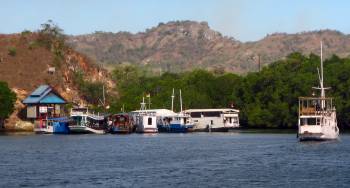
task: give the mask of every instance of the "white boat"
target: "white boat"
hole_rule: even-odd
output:
[[[108,129],[107,124],[107,120],[105,116],[101,114],[97,113],[97,114],[89,112],[88,108],[84,107],[81,107],[77,108],[72,108],[71,111],[70,116],[74,122],[69,125],[70,133],[89,133],[102,134],[106,133]]]
[[[192,119],[194,125],[193,130],[194,131],[198,131],[219,132],[226,132],[230,130],[231,129],[239,128],[239,110],[230,108],[226,108],[222,109],[190,109],[183,111],[184,112],[182,113],[189,114]]]
[[[333,98],[327,98],[325,95],[325,90],[330,88],[325,88],[324,85],[322,51],[322,41],[321,43],[321,71],[318,70],[319,78],[319,87],[314,87],[314,89],[320,90],[320,97],[299,97],[298,133],[298,137],[300,141],[307,141],[311,140],[318,141],[331,140],[338,139],[339,135],[339,130],[337,126],[336,109],[333,102]]]
[[[180,112],[178,113],[174,113],[173,111],[174,105],[174,90],[173,88],[172,100],[171,104],[172,104],[171,108],[171,112],[173,112],[171,115],[162,117],[161,121],[162,122],[158,124],[158,128],[160,132],[175,133],[184,133],[189,132],[193,130],[193,126],[192,119],[188,114],[182,112],[182,101],[181,90],[179,91],[180,93]]]
[[[134,111],[130,113],[133,118],[136,128],[136,132],[141,133],[158,133],[157,123],[157,119],[156,112],[153,110],[147,110],[146,108],[146,104],[144,101],[144,97],[142,102],[140,110],[136,111]]]

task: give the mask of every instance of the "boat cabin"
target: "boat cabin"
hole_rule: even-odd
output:
[[[301,126],[306,125],[321,125],[321,120],[322,122],[321,115],[329,114],[333,112],[335,109],[333,105],[333,101],[332,98],[309,97],[300,97],[299,100],[299,114],[300,124]]]
[[[131,117],[126,113],[119,113],[121,114],[117,114],[113,115],[110,117],[112,122],[111,128],[111,132],[114,133],[131,133],[133,130],[133,123]]]
[[[227,108],[223,109],[189,109],[184,111],[185,114],[189,114],[192,119],[194,124],[194,128],[199,130],[210,129],[216,129],[226,131],[230,128],[238,128],[239,126],[239,110]]]

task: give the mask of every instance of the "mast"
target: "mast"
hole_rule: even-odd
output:
[[[103,89],[102,87],[103,91],[103,105],[104,107],[106,103],[105,102],[106,98],[105,100],[105,88],[103,83]]]
[[[182,112],[182,101],[181,88],[179,92],[180,92],[180,112]]]
[[[140,103],[141,105],[141,109],[139,110],[146,110],[146,103],[144,101],[144,96],[143,99],[142,103]]]
[[[174,100],[174,96],[175,98],[174,93],[174,87],[172,93],[171,99],[172,97],[171,105],[171,109],[173,112],[174,108],[173,110]]]
[[[320,81],[321,97],[324,98],[325,96],[325,90],[323,80],[324,80],[323,69],[323,43],[322,41],[320,42],[321,48],[321,53],[320,58],[321,60],[320,65],[321,63],[321,68],[320,68],[321,70]]]

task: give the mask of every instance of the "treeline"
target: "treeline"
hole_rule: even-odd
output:
[[[246,127],[267,128],[292,128],[297,126],[298,96],[311,96],[313,92],[319,96],[319,92],[311,88],[318,85],[317,67],[319,67],[320,60],[319,56],[312,54],[305,56],[299,53],[293,53],[284,59],[265,67],[262,71],[241,76],[230,73],[226,73],[220,74],[203,70],[197,70],[177,74],[169,73],[165,73],[160,76],[148,77],[138,69],[132,66],[120,66],[113,71],[112,75],[117,84],[117,88],[119,96],[111,102],[111,112],[118,112],[124,107],[125,111],[131,111],[139,108],[142,97],[150,94],[151,98],[151,108],[170,108],[171,104],[171,97],[172,89],[175,88],[175,109],[179,111],[179,97],[178,90],[182,88],[182,96],[185,109],[192,108],[213,108],[232,107],[237,108],[241,111],[240,116],[241,125]],[[324,62],[324,69],[325,85],[332,88],[325,95],[334,97],[337,110],[338,123],[341,128],[349,127],[350,117],[350,59],[333,56]]]

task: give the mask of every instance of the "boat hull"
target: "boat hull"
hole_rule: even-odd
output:
[[[339,138],[337,137],[331,136],[327,136],[321,133],[303,133],[298,135],[299,141],[323,141],[336,140]]]
[[[158,129],[156,128],[144,128],[146,129],[141,129],[136,132],[140,133],[158,133]]]
[[[227,132],[233,128],[225,127],[217,127],[219,128],[214,128],[208,129],[210,128],[198,129],[193,129],[193,132]]]
[[[130,134],[132,132],[131,129],[127,128],[112,127],[110,131],[112,134]]]
[[[54,122],[53,125],[53,134],[69,134],[70,132],[69,126],[68,122]]]
[[[53,122],[52,125],[40,126],[34,128],[34,132],[37,134],[69,134],[70,132],[69,127],[67,122]]]
[[[94,129],[84,126],[69,126],[70,132],[72,134],[104,134],[105,132],[106,131],[98,129]]]
[[[159,132],[166,133],[185,133],[190,132],[191,128],[180,124],[172,124],[168,126],[160,125],[158,127]]]

